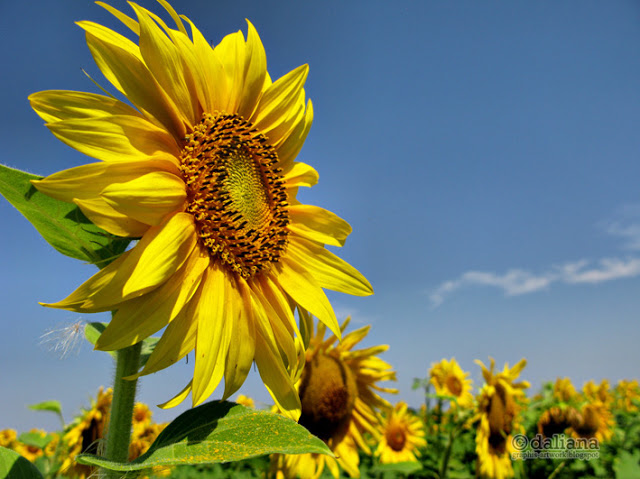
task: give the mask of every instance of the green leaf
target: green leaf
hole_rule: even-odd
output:
[[[91,344],[95,345],[98,339],[109,323],[95,322],[86,324],[85,329],[85,337]],[[143,342],[140,359],[140,367],[144,366],[155,348],[160,338],[156,337],[147,337]],[[117,351],[107,351],[115,359]]]
[[[422,465],[420,462],[412,461],[406,461],[408,462],[403,462],[384,464],[378,464],[370,470],[375,473],[388,473],[403,474],[408,475],[416,473],[422,469]]]
[[[188,464],[218,463],[236,461],[273,453],[289,454],[312,453],[333,455],[327,445],[294,421],[277,414],[248,408],[230,402],[214,401],[186,411],[165,428],[146,453],[130,463],[119,463],[89,454],[82,454],[76,457],[78,463],[97,466],[117,471],[129,471],[146,469],[157,466],[170,466]]]
[[[59,415],[62,415],[62,410],[60,402],[56,400],[50,400],[46,401],[36,404],[26,406],[31,410],[42,411],[48,411],[53,412]]]
[[[616,479],[636,479],[640,477],[640,451],[636,450],[632,454],[622,449],[614,460],[613,465],[613,471],[614,469]]]
[[[124,252],[130,240],[114,236],[106,232],[92,223],[75,204],[65,202],[52,198],[37,191],[30,181],[43,178],[19,170],[0,165],[0,194],[4,197],[27,218],[48,243],[62,254],[103,267]]]
[[[34,465],[25,458],[13,451],[0,446],[0,479],[11,479],[15,478],[26,479],[43,479],[42,475]]]
[[[51,434],[47,434],[43,437],[40,433],[34,432],[27,432],[21,434],[18,438],[19,441],[29,446],[38,447],[36,448],[44,449],[54,438]]]

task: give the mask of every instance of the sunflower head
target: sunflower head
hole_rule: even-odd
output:
[[[578,394],[569,378],[565,377],[566,378],[557,378],[554,384],[553,391],[553,396],[557,401],[564,402],[568,402],[577,397]]]
[[[326,466],[337,479],[341,467],[352,477],[359,477],[359,449],[367,454],[371,453],[365,437],[367,433],[379,438],[380,411],[384,408],[390,408],[389,402],[379,396],[378,392],[395,393],[395,389],[379,386],[380,381],[395,380],[395,373],[388,364],[376,356],[387,350],[389,346],[375,346],[357,350],[353,348],[369,334],[369,326],[347,333],[339,344],[335,334],[325,339],[326,328],[322,323],[318,323],[317,333],[310,338],[305,365],[297,385],[300,394],[302,409],[300,424],[325,441],[336,455],[337,460],[323,455],[304,454],[300,455],[275,457],[273,461],[274,467],[285,477],[315,477],[320,475]],[[345,330],[351,319],[347,318],[342,325],[341,332]]]
[[[554,406],[544,412],[540,417],[537,424],[538,433],[546,437],[551,438],[557,434],[563,434],[567,428],[574,424],[577,418],[578,412],[572,407],[567,406],[563,407]]]
[[[609,404],[613,402],[614,398],[610,390],[610,385],[608,379],[603,379],[598,386],[593,380],[591,380],[584,384],[583,388],[582,393],[585,399],[592,402],[597,401],[605,404]]]
[[[324,289],[365,296],[373,293],[371,285],[357,270],[326,249],[325,245],[342,246],[351,231],[349,224],[329,211],[297,201],[298,187],[316,185],[319,176],[311,166],[295,161],[312,124],[313,108],[304,91],[309,66],[303,65],[274,81],[268,73],[264,47],[254,26],[249,22],[246,36],[240,31],[226,36],[213,47],[193,23],[162,0],[162,5],[176,25],[166,24],[159,16],[130,1],[135,18],[99,1],[132,32],[129,38],[96,23],[83,21],[77,23],[85,31],[88,47],[104,76],[130,103],[97,94],[65,91],[46,91],[30,95],[31,105],[61,141],[101,161],[60,172],[33,183],[42,193],[76,204],[91,221],[113,235],[139,239],[135,246],[93,276],[66,299],[46,306],[81,312],[117,311],[95,346],[100,351],[126,348],[165,328],[159,343],[138,376],[162,370],[195,350],[193,381],[163,407],[175,406],[191,394],[194,406],[206,400],[224,378],[223,400],[238,391],[254,363],[279,408],[297,420],[302,409],[295,386],[305,346],[293,310],[310,312],[339,337],[340,328]]]
[[[255,408],[255,403],[252,397],[240,394],[236,399],[235,402],[249,408]]]
[[[0,447],[4,447],[8,449],[13,449],[17,440],[17,432],[12,429],[5,429],[0,431]]]
[[[618,408],[628,412],[637,412],[638,408],[637,403],[640,399],[640,386],[637,380],[620,380],[615,389],[617,399],[616,403]]]
[[[473,401],[473,397],[471,393],[472,385],[472,380],[468,378],[470,373],[462,371],[454,357],[450,361],[443,359],[438,363],[433,364],[429,372],[430,379],[430,383],[434,385],[437,394],[456,397],[456,401],[451,404],[464,408],[472,407]]]
[[[523,359],[511,368],[506,364],[502,372],[494,373],[495,362],[492,358],[489,370],[481,361],[475,361],[481,366],[485,383],[480,392],[478,399],[478,414],[480,421],[476,437],[476,452],[478,456],[478,472],[480,476],[491,478],[513,477],[510,454],[513,450],[511,443],[511,433],[519,428],[518,415],[526,398],[523,390],[529,387],[529,383],[525,381],[515,382],[527,362]]]
[[[587,439],[596,438],[600,443],[609,440],[613,434],[614,418],[608,406],[600,401],[593,402],[584,404],[577,414],[573,416],[570,431],[574,437]]]
[[[380,441],[376,450],[376,454],[379,458],[381,463],[415,462],[420,455],[419,449],[426,446],[424,426],[419,417],[409,411],[406,403],[401,401],[395,405],[393,409],[388,411],[381,427]]]

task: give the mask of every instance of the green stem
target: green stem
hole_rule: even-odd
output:
[[[124,462],[128,461],[134,402],[136,392],[137,380],[125,380],[124,377],[135,374],[139,367],[142,341],[132,346],[117,351],[116,367],[113,390],[113,397],[106,441],[105,458],[113,461]],[[119,477],[119,473],[111,471],[105,471],[108,477]]]
[[[451,427],[447,445],[443,458],[441,467],[440,472],[440,479],[446,479],[447,475],[448,464],[450,457],[454,440],[454,427]]]
[[[562,470],[566,465],[567,461],[565,460],[557,466],[553,472],[552,472],[548,478],[548,479],[552,479],[556,477]]]

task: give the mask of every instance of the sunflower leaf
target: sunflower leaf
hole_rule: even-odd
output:
[[[53,412],[59,415],[63,414],[60,402],[56,400],[50,400],[39,403],[26,406],[31,410],[40,411],[48,411]]]
[[[36,432],[26,432],[21,434],[17,439],[25,445],[43,449],[54,439],[54,436],[50,434],[42,435]]]
[[[186,411],[165,428],[146,453],[130,463],[122,463],[111,461],[91,454],[82,454],[76,457],[78,463],[97,466],[116,471],[128,471],[148,469],[157,466],[169,466],[189,464],[221,463],[241,460],[273,453],[289,454],[314,453],[333,455],[326,444],[295,422],[278,414],[252,409],[225,401],[214,401]]]
[[[26,217],[49,244],[62,254],[103,267],[124,252],[130,240],[113,236],[93,224],[76,205],[55,199],[41,193],[31,184],[31,180],[41,179],[42,177],[0,165],[0,194],[6,198],[16,209]]]
[[[20,478],[23,479],[43,479],[42,475],[34,465],[16,452],[0,446],[0,479]]]
[[[384,464],[380,464],[372,468],[370,472],[379,473],[392,473],[408,475],[414,474],[422,469],[422,466],[420,462],[412,461],[405,462],[392,463]]]

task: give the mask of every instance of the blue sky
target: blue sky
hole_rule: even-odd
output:
[[[253,21],[266,47],[269,71],[274,79],[303,63],[311,65],[306,91],[314,103],[315,122],[299,158],[319,170],[320,184],[300,194],[301,201],[322,206],[349,220],[354,231],[339,254],[367,275],[376,293],[367,299],[330,294],[339,317],[352,314],[354,326],[373,325],[364,345],[390,344],[383,357],[397,369],[399,397],[418,407],[421,394],[411,391],[412,377],[424,377],[431,363],[454,356],[478,384],[481,374],[473,359],[515,362],[524,356],[530,362],[522,375],[537,389],[543,381],[568,376],[580,387],[586,380],[637,378],[639,365],[640,251],[640,5],[632,1],[502,2],[215,2],[194,0],[173,3],[213,42]],[[58,427],[54,418],[27,410],[25,404],[59,398],[68,421],[101,385],[109,386],[113,369],[108,356],[83,345],[77,354],[61,360],[38,343],[45,331],[75,322],[75,313],[43,309],[37,302],[62,299],[95,270],[56,253],[6,201],[0,199],[0,301],[4,308],[0,316],[0,428]],[[92,161],[54,139],[28,105],[27,95],[44,89],[96,90],[81,69],[102,81],[75,21],[89,19],[115,28],[118,24],[101,8],[85,0],[0,2],[2,73],[0,77],[0,162],[43,175]],[[182,363],[142,380],[139,399],[153,405],[168,399],[188,381],[193,366]],[[256,373],[252,374],[241,392],[271,403]],[[156,411],[158,420],[168,420],[180,410]],[[142,0],[141,4],[159,12],[155,2]],[[102,314],[82,319],[107,320]]]

